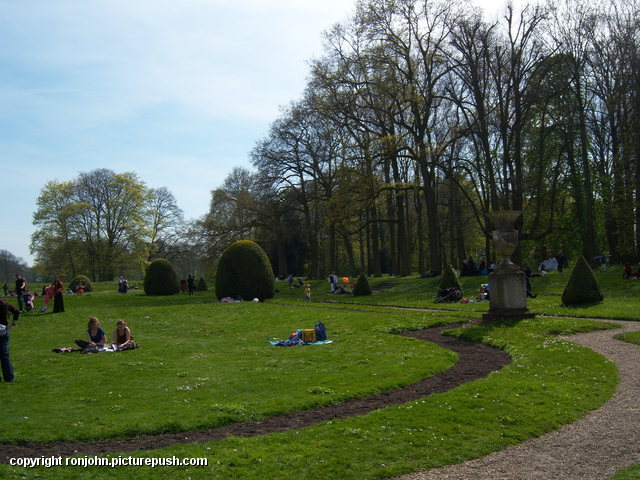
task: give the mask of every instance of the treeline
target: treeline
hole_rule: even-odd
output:
[[[15,275],[20,274],[29,278],[33,272],[24,260],[20,257],[18,257],[6,250],[0,250],[0,281],[7,284],[12,291],[14,288]]]
[[[567,0],[541,5],[528,5],[519,11],[508,5],[494,22],[465,2],[418,0],[360,0],[350,20],[327,30],[323,56],[312,61],[305,95],[284,109],[252,152],[253,172],[237,168],[212,195],[210,213],[197,224],[202,239],[212,259],[233,240],[252,237],[268,249],[277,273],[291,272],[319,277],[331,271],[405,274],[440,270],[448,263],[458,266],[465,256],[491,258],[489,211],[513,209],[525,212],[517,225],[522,240],[518,258],[533,263],[561,250],[571,258],[584,254],[588,260],[605,251],[616,261],[638,261],[640,244],[640,11],[637,0],[601,2]]]
[[[37,228],[31,239],[31,249],[36,258],[34,268],[39,278],[52,280],[58,273],[68,279],[78,274],[86,275],[94,281],[109,281],[122,274],[135,278],[142,278],[147,262],[156,257],[162,257],[171,260],[179,272],[186,278],[187,274],[199,272],[201,255],[189,240],[189,228],[171,192],[165,187],[154,189],[149,188],[133,173],[116,173],[108,169],[98,169],[80,174],[75,179],[67,181],[50,181],[42,189],[37,201],[37,209],[34,215],[34,224]]]

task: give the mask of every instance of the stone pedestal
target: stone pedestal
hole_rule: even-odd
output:
[[[520,271],[498,271],[489,275],[489,291],[490,305],[489,312],[483,315],[482,319],[488,321],[513,319],[520,318],[535,318],[535,314],[527,309],[526,281],[524,272]]]

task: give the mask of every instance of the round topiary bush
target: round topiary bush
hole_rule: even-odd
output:
[[[262,301],[268,298],[273,298],[275,289],[274,276],[270,262],[264,250],[256,243],[246,240],[241,240],[230,245],[223,253],[219,262],[216,274],[216,295],[218,299],[229,297],[235,298],[239,297],[245,300],[250,300],[257,298]]]
[[[365,273],[360,273],[355,286],[353,290],[353,296],[364,296],[372,294],[372,290],[367,277]]]
[[[84,286],[84,292],[89,292],[93,291],[92,283],[88,277],[84,275],[76,275],[69,284],[69,288],[76,293],[78,285],[83,284]]]
[[[200,291],[207,291],[207,285],[203,277],[201,277],[197,285],[197,290]]]
[[[146,295],[170,295],[178,293],[180,289],[180,285],[178,276],[171,262],[163,258],[157,258],[150,263],[147,269],[144,281],[144,290]]]
[[[562,295],[562,303],[567,306],[573,306],[597,303],[602,301],[604,297],[593,271],[584,257],[580,257],[576,263],[572,273]]]
[[[461,294],[463,294],[463,290],[458,280],[458,276],[455,270],[452,265],[448,265],[445,269],[439,285],[438,293],[438,297],[445,295],[448,289],[453,288],[459,290]]]

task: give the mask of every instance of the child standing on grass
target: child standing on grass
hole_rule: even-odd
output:
[[[311,301],[311,288],[310,284],[305,284],[304,288],[305,286],[304,292],[305,296],[304,301]]]

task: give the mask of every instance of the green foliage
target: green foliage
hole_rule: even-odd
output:
[[[219,300],[225,297],[241,298],[247,300],[257,298],[262,301],[269,298],[273,298],[275,291],[273,271],[267,255],[259,245],[249,240],[241,240],[230,245],[223,253],[220,259],[216,275],[216,295]]]
[[[147,270],[144,281],[144,290],[147,295],[171,295],[179,292],[180,288],[178,276],[172,264],[167,260],[159,257],[151,262]]]
[[[206,282],[203,277],[201,277],[198,282],[197,287],[198,291],[207,291],[208,289]]]
[[[372,290],[367,277],[365,273],[360,273],[355,286],[353,290],[353,295],[358,296],[366,296],[372,294]]]
[[[84,286],[84,291],[89,292],[93,291],[93,287],[92,283],[88,277],[84,275],[76,275],[69,284],[69,288],[74,292],[76,292],[78,285],[82,283]]]
[[[438,289],[438,296],[442,296],[442,295],[447,289],[451,288],[455,288],[459,290],[463,294],[463,290],[458,279],[458,276],[452,265],[448,265],[444,270]]]
[[[577,262],[562,295],[562,304],[569,306],[591,304],[601,302],[604,298],[599,283],[596,278],[593,271],[584,257],[582,255]]]

